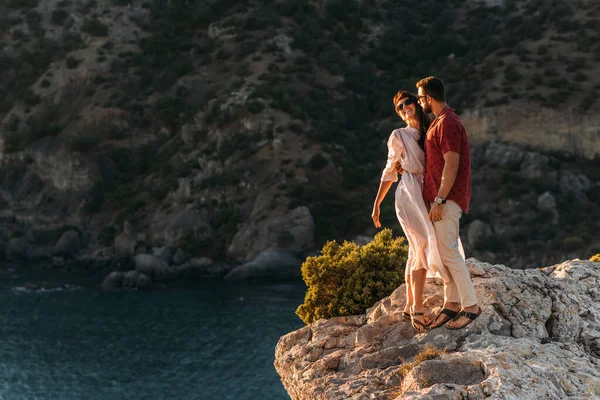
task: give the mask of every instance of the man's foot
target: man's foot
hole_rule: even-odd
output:
[[[430,329],[434,329],[439,327],[443,325],[455,318],[459,311],[458,309],[456,310],[444,307],[436,316],[433,323],[430,325]]]
[[[424,316],[424,312],[413,312],[411,315],[411,323],[413,327],[416,331],[420,333],[424,333],[428,331],[429,330],[429,326],[432,322],[429,318]]]
[[[479,306],[473,306],[468,308],[470,309],[476,307],[477,307],[477,312],[472,312],[464,310],[460,311],[452,320],[446,324],[446,328],[453,330],[463,329],[467,326],[481,314],[482,310]]]

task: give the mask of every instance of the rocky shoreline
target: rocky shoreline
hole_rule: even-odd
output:
[[[404,285],[377,303],[363,315],[323,319],[280,338],[275,351],[275,366],[288,393],[293,400],[316,399],[380,399],[521,399],[600,399],[600,263],[576,259],[541,269],[517,270],[501,265],[493,265],[470,258],[467,262],[483,312],[467,329],[455,331],[442,327],[420,335],[401,317],[404,306]],[[435,313],[443,301],[442,286],[436,281],[430,281],[426,289],[426,308]],[[421,356],[428,346],[436,348],[437,355],[428,360]]]
[[[10,240],[2,249],[5,263],[30,266],[36,269],[70,272],[79,271],[95,272],[99,274],[104,274],[104,278],[98,283],[100,288],[108,290],[125,289],[152,289],[177,280],[222,279],[230,281],[272,281],[301,280],[300,266],[305,255],[280,248],[269,248],[260,252],[253,258],[244,262],[216,262],[206,257],[195,257],[181,249],[172,249],[168,247],[156,247],[148,248],[136,246],[136,242],[125,234],[117,237],[113,246],[108,246],[92,252],[80,251],[79,233],[75,230],[67,230],[53,247],[35,247],[18,239]],[[33,283],[32,287],[39,286],[43,288],[47,286],[42,283]],[[54,283],[49,286],[55,287]]]

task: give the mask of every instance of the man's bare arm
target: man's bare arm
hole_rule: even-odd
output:
[[[455,182],[458,170],[460,157],[458,153],[452,151],[448,151],[443,155],[445,163],[442,174],[441,183],[440,187],[438,191],[438,195],[444,199],[446,199],[452,188]]]

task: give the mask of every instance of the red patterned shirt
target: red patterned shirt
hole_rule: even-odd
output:
[[[426,159],[423,194],[424,200],[428,202],[433,202],[438,193],[441,182],[442,174],[445,163],[443,156],[450,150],[459,154],[459,164],[456,179],[446,199],[456,202],[464,212],[468,212],[471,196],[470,149],[466,131],[462,123],[452,108],[446,108],[438,115],[429,128],[425,142],[425,153]]]

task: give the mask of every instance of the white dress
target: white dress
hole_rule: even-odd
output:
[[[407,263],[405,271],[407,276],[413,271],[423,268],[427,269],[427,277],[437,277],[448,283],[449,277],[447,269],[443,266],[438,249],[434,227],[431,221],[422,195],[425,155],[418,143],[420,132],[416,129],[408,127],[394,130],[388,141],[388,156],[387,163],[381,177],[381,181],[398,181],[398,175],[395,165],[399,161],[404,171],[395,192],[395,207],[397,216],[409,244],[409,249]],[[459,239],[459,247],[462,251],[462,246]]]

